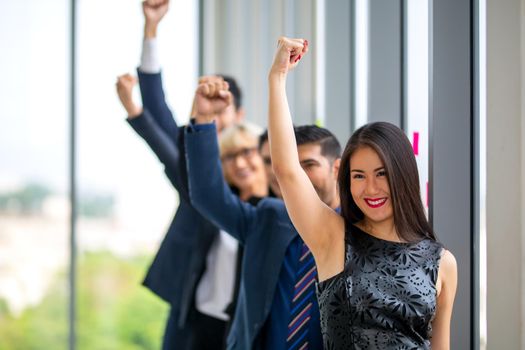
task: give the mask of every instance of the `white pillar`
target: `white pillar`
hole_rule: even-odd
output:
[[[524,296],[523,281],[524,277],[523,252],[524,231],[522,218],[524,217],[524,158],[523,141],[525,137],[523,126],[523,60],[522,56],[523,10],[523,0],[487,0],[487,145],[487,333],[488,349],[523,349],[525,345],[523,341],[523,306]]]

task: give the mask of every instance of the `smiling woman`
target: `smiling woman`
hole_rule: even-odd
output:
[[[453,255],[437,242],[432,228],[426,218],[420,196],[417,166],[410,142],[401,129],[387,122],[377,122],[364,125],[352,135],[343,153],[339,176],[341,202],[345,231],[345,268],[342,274],[319,283],[319,296],[322,313],[323,326],[326,330],[326,339],[340,345],[347,343],[333,330],[346,325],[349,333],[355,343],[374,348],[389,348],[402,345],[429,348],[447,349],[449,345],[450,319],[457,281],[456,263]],[[350,307],[346,316],[331,317],[333,300],[341,292],[346,294]],[[365,324],[373,324],[384,331],[378,332],[366,330]],[[398,321],[404,325],[399,329]]]
[[[351,189],[352,197],[358,206],[367,218],[377,223],[392,217],[393,208],[389,199],[390,193],[386,172],[380,158],[374,150],[368,147],[364,147],[357,150],[352,158],[350,167],[351,181]]]
[[[353,223],[357,223],[366,231],[385,239],[409,242],[415,242],[425,238],[435,240],[435,235],[425,216],[424,210],[420,197],[419,179],[416,161],[409,141],[403,132],[398,128],[388,123],[380,122],[367,125],[356,131],[349,141],[342,157],[339,185],[350,184],[350,191],[341,188],[342,213]]]
[[[321,326],[325,348],[350,349],[358,348],[377,349],[393,348],[448,349],[450,341],[450,322],[457,281],[457,269],[454,257],[435,238],[432,228],[426,218],[420,196],[417,166],[411,145],[402,130],[390,123],[380,122],[365,124],[352,135],[344,150],[339,167],[338,184],[342,215],[337,214],[321,201],[297,153],[291,116],[286,96],[286,76],[308,52],[308,42],[303,39],[293,39],[281,37],[269,76],[269,135],[272,164],[281,188],[288,213],[299,233],[314,255],[319,275],[318,294]]]
[[[239,191],[239,196],[242,200],[246,200],[251,197],[264,197],[268,195],[268,183],[262,158],[258,151],[258,142],[261,131],[259,127],[246,121],[232,126],[224,130],[219,137],[220,152],[224,175],[229,184],[234,187]]]

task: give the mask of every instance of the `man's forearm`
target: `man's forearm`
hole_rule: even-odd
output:
[[[151,39],[156,38],[157,35],[158,23],[153,23],[147,20],[145,21],[144,30],[144,39]]]

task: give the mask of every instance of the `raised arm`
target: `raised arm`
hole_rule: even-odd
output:
[[[251,226],[255,221],[257,209],[250,204],[242,201],[238,196],[234,195],[225,180],[222,171],[219,155],[215,125],[211,124],[188,126],[185,135],[188,175],[191,203],[203,216],[228,233],[242,243],[246,241],[248,234],[253,231]]]
[[[308,50],[307,40],[283,38],[279,39],[277,51],[269,75],[269,115],[268,124],[270,149],[273,169],[278,180],[286,206],[287,210],[294,225],[314,255],[321,280],[332,276],[343,270],[344,264],[344,224],[342,218],[321,201],[308,177],[300,165],[290,112],[286,94],[286,80],[288,72],[296,66]]]
[[[157,31],[160,23],[168,11],[169,5],[169,0],[145,0],[142,4],[144,19],[144,35],[140,65],[137,70],[138,74],[141,94],[145,110],[149,110],[151,114],[162,130],[166,133],[174,140],[179,136],[178,129],[172,113],[167,104],[163,88],[160,64],[157,49]]]
[[[216,126],[214,122],[215,115],[231,103],[231,95],[228,91],[228,86],[221,79],[217,79],[213,82],[201,83],[198,88],[195,97],[195,117],[194,124],[188,126],[185,133],[186,153],[191,201],[193,205],[201,214],[241,242],[245,242],[247,234],[252,231],[250,226],[255,221],[256,209],[251,205],[241,201],[239,197],[233,194],[223,176],[218,147]]]
[[[185,172],[185,160],[181,158],[179,148],[167,134],[160,128],[147,109],[143,109],[133,101],[132,91],[137,82],[136,78],[128,74],[118,77],[116,86],[119,98],[128,115],[127,121],[130,125],[146,142],[153,151],[162,164],[164,165],[167,176],[177,189],[187,188],[180,173]]]

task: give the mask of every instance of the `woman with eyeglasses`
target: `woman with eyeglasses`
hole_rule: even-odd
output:
[[[268,183],[265,172],[263,160],[258,150],[259,135],[262,133],[258,126],[246,122],[242,122],[234,125],[224,130],[219,137],[219,145],[221,157],[221,161],[226,181],[232,186],[242,200],[247,201],[252,197],[259,198],[268,196]]]

